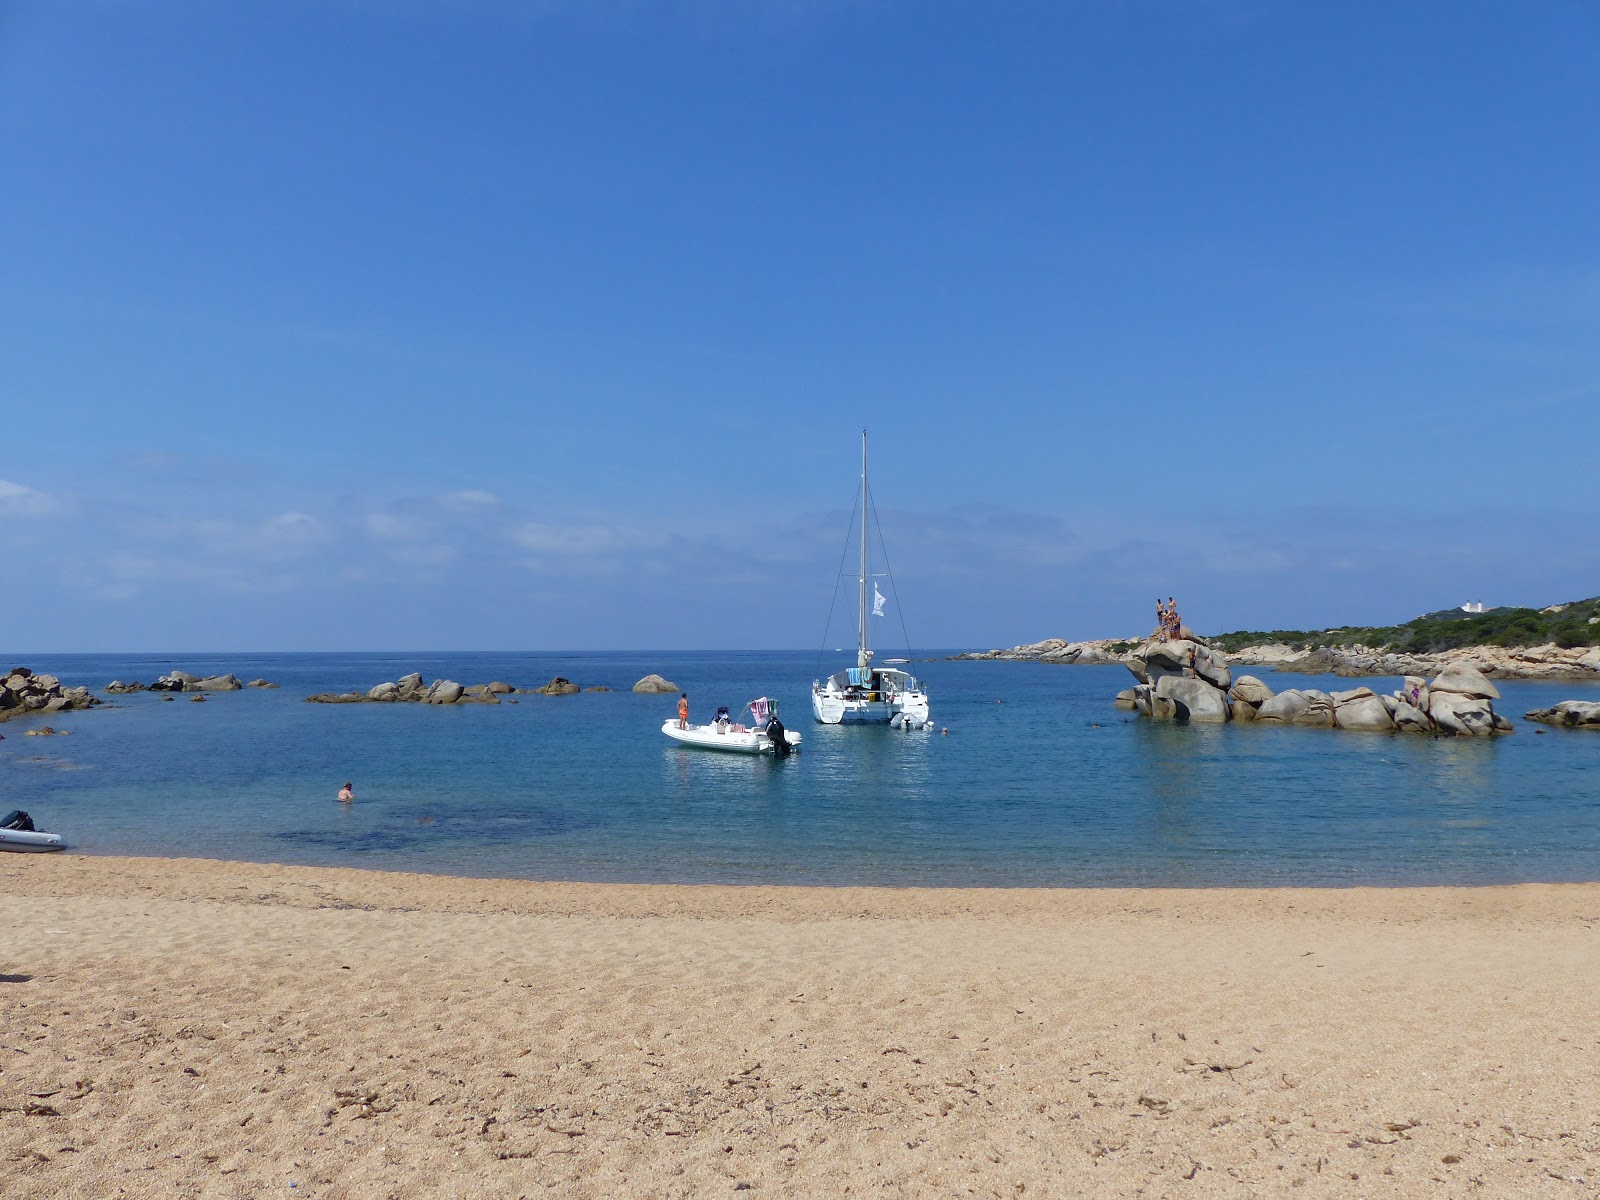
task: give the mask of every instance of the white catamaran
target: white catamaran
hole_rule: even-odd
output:
[[[867,433],[862,431],[861,515],[857,664],[813,683],[812,703],[815,719],[822,724],[875,723],[911,728],[931,727],[928,696],[919,681],[901,666],[909,665],[909,659],[886,659],[881,667],[872,667],[873,651],[869,648],[868,565],[868,514],[871,504],[867,468]],[[884,597],[873,582],[871,616],[883,616]]]

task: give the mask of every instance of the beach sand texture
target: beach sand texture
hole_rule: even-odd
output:
[[[1479,889],[978,891],[623,886],[525,883],[201,861],[0,855],[0,1195],[8,1197],[827,1196],[1592,1196],[1600,1192],[1600,884]]]

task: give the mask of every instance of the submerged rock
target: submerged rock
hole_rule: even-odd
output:
[[[1600,730],[1600,702],[1566,700],[1548,708],[1528,711],[1524,717],[1530,721],[1572,728],[1583,728]]]

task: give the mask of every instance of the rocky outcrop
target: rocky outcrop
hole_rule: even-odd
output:
[[[39,712],[51,713],[97,706],[102,702],[85,687],[64,687],[56,677],[46,674],[36,674],[26,667],[14,667],[0,681],[0,721]]]
[[[678,693],[680,690],[677,684],[668,681],[658,674],[651,673],[645,676],[633,685],[632,691],[636,693],[657,694]]]
[[[1408,676],[1403,689],[1385,697],[1364,686],[1330,693],[1315,689],[1288,689],[1275,694],[1258,678],[1246,675],[1232,681],[1225,667],[1218,669],[1221,656],[1198,637],[1164,642],[1153,640],[1134,649],[1126,664],[1140,684],[1117,694],[1116,707],[1133,709],[1148,717],[1210,724],[1236,720],[1370,732],[1416,732],[1462,736],[1488,736],[1511,731],[1511,723],[1493,711],[1492,701],[1499,693],[1482,672],[1466,663],[1454,664],[1431,681]]]
[[[464,685],[448,680],[441,680],[433,682],[423,700],[426,704],[453,704],[462,699],[465,693]]]
[[[510,684],[499,681],[465,686],[455,681],[442,679],[425,683],[420,673],[412,673],[393,681],[380,682],[363,692],[325,693],[305,697],[308,703],[421,703],[437,705],[450,705],[470,703],[499,704],[502,696],[519,691]]]
[[[558,676],[542,687],[532,689],[533,693],[548,695],[567,695],[579,693],[582,689],[577,685],[563,677]]]
[[[246,685],[231,673],[200,678],[183,671],[173,671],[148,685],[136,681],[130,682],[114,681],[102,689],[109,694],[126,694],[144,691],[169,692],[212,692],[241,690],[247,686],[253,688],[274,688],[278,686],[263,679],[257,679]]]
[[[1463,696],[1487,699],[1499,698],[1500,693],[1474,664],[1466,662],[1455,662],[1445,667],[1429,685],[1431,692],[1455,693]]]
[[[1336,726],[1341,729],[1384,732],[1393,731],[1396,727],[1389,708],[1382,699],[1368,689],[1362,688],[1353,693],[1334,693]]]
[[[1273,697],[1274,693],[1258,678],[1248,675],[1244,675],[1235,680],[1229,692],[1230,699],[1236,702],[1242,702],[1253,707],[1258,707]]]
[[[1440,674],[1457,665],[1466,665],[1488,679],[1600,680],[1600,647],[1563,648],[1552,644],[1534,647],[1471,646],[1432,654],[1398,654],[1367,646],[1321,647],[1303,651],[1277,642],[1241,648],[1224,656],[1231,665],[1267,666],[1286,673],[1330,674],[1342,677],[1368,677],[1392,675],[1430,676]]]
[[[1065,665],[1100,665],[1126,663],[1130,654],[1138,643],[1138,639],[1104,639],[1076,642],[1071,642],[1061,639],[1048,639],[1041,642],[985,651],[973,651],[951,656],[950,661],[1035,661]]]
[[[1154,685],[1154,696],[1171,701],[1176,719],[1199,723],[1225,723],[1230,716],[1227,698],[1223,692],[1203,678],[1164,674]]]
[[[1568,728],[1600,730],[1600,702],[1590,702],[1575,700],[1566,700],[1548,708],[1528,711],[1525,715],[1526,720]]]

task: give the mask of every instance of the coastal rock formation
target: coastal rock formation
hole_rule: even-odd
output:
[[[1525,718],[1531,721],[1571,728],[1600,730],[1600,702],[1588,702],[1568,699],[1548,708],[1532,710],[1525,713]]]
[[[1132,709],[1152,718],[1205,723],[1245,720],[1309,727],[1378,732],[1418,732],[1464,736],[1486,736],[1511,731],[1511,723],[1493,711],[1492,701],[1499,693],[1483,673],[1467,663],[1454,663],[1431,681],[1407,676],[1403,690],[1382,697],[1366,686],[1330,693],[1316,689],[1287,689],[1275,695],[1258,677],[1245,675],[1233,681],[1219,654],[1198,637],[1178,640],[1144,642],[1129,655],[1126,665],[1140,684],[1117,694],[1116,707]],[[1600,715],[1600,703],[1592,706]]]
[[[533,693],[548,695],[566,695],[579,693],[582,689],[577,685],[563,677],[558,676],[542,687],[533,689]]]
[[[1307,651],[1277,642],[1245,647],[1224,656],[1231,665],[1268,666],[1285,673],[1330,674],[1343,677],[1368,677],[1390,675],[1434,676],[1460,664],[1488,679],[1600,680],[1600,648],[1586,647],[1565,648],[1553,644],[1533,647],[1472,646],[1430,654],[1398,654],[1359,645],[1348,647],[1318,647]]]
[[[1258,678],[1248,675],[1244,675],[1235,680],[1229,692],[1230,699],[1242,702],[1248,705],[1258,707],[1273,696],[1273,692]]]
[[[1162,675],[1153,686],[1155,697],[1171,701],[1176,718],[1197,723],[1225,723],[1230,717],[1226,695],[1203,678],[1174,675]]]
[[[46,674],[35,674],[27,667],[14,667],[0,681],[0,721],[37,712],[56,712],[97,706],[102,702],[85,687],[63,687],[56,677]]]
[[[456,681],[440,679],[425,684],[421,673],[411,673],[397,680],[378,683],[365,692],[325,693],[306,697],[306,703],[422,703],[438,705],[450,705],[466,703],[501,704],[500,696],[519,691],[511,685],[500,681],[465,686]]]
[[[1499,698],[1500,694],[1476,666],[1467,662],[1455,662],[1445,667],[1430,684],[1430,691],[1456,693],[1464,696],[1488,699]]]
[[[1369,731],[1392,731],[1395,727],[1395,722],[1389,708],[1380,697],[1367,688],[1361,688],[1351,692],[1334,693],[1336,726],[1342,729]]]
[[[274,688],[278,686],[263,679],[256,679],[246,686],[232,673],[211,676],[202,678],[182,671],[173,671],[148,685],[136,681],[130,682],[114,681],[102,690],[110,694],[124,694],[144,691],[171,692],[208,692],[241,690],[247,686],[253,688]]]
[[[1061,639],[1047,639],[1041,642],[985,651],[973,651],[951,656],[950,661],[1033,661],[1069,665],[1100,665],[1125,663],[1139,639],[1106,639],[1072,642]]]
[[[465,692],[463,685],[451,680],[439,680],[432,683],[422,702],[432,704],[452,704],[462,699]]]
[[[655,694],[678,693],[680,690],[677,684],[668,681],[658,674],[651,673],[647,675],[634,684],[632,688],[632,692]]]

